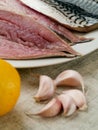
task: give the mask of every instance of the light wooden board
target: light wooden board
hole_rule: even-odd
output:
[[[2,117],[0,117],[0,130],[56,130],[72,130],[98,130],[98,50],[97,50],[91,54],[84,57],[70,62],[57,65],[50,66],[38,68],[26,69],[18,69],[19,72],[21,77],[22,82],[21,85],[21,94],[19,99],[16,105],[12,111],[6,115]],[[83,77],[87,94],[86,96],[88,104],[88,110],[84,112],[79,112],[73,116],[68,118],[63,117],[60,113],[60,115],[53,118],[49,118],[33,117],[31,118],[26,115],[26,113],[30,112],[34,112],[38,110],[46,104],[39,104],[34,101],[33,97],[37,91],[38,87],[39,75],[41,74],[45,74],[53,78],[54,78],[61,72],[66,69],[72,69],[76,70],[81,73],[81,74]]]

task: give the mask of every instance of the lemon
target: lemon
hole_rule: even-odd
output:
[[[3,60],[0,60],[0,116],[4,115],[10,111],[12,110],[16,103],[20,94],[20,76],[18,72],[12,65],[7,62]]]

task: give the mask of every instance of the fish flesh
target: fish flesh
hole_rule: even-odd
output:
[[[20,44],[22,44],[21,47],[24,46],[24,48],[32,48],[27,50],[27,52],[24,51],[24,53],[29,53],[29,50],[30,50],[30,53],[32,49],[32,55],[31,57],[37,58],[44,57],[52,56],[56,56],[56,54],[60,56],[74,56],[79,55],[79,53],[77,52],[69,45],[63,40],[59,37],[53,32],[44,26],[43,26],[37,22],[32,18],[28,16],[27,16],[4,10],[1,10],[0,8],[0,36],[3,37],[1,40],[3,39],[3,41],[2,43],[1,41],[0,45],[1,51],[3,44],[6,48],[8,46],[6,45],[3,43],[5,39],[5,43],[8,44],[10,43],[6,41],[10,41],[13,44],[15,44],[5,49],[3,49],[4,53],[6,49],[8,49],[9,51],[6,52],[13,54],[10,52],[10,48],[11,50],[15,50],[15,46],[16,47],[16,51],[12,52],[14,53],[17,52],[17,48],[18,50],[20,48]],[[40,55],[34,54],[36,52],[38,53],[40,50]],[[18,59],[19,57],[19,55],[16,56],[18,57],[14,57],[14,59]],[[0,56],[1,57],[3,57],[2,54]],[[2,50],[1,52],[0,50],[0,53],[2,53]],[[12,58],[12,56],[8,58]],[[31,56],[27,56],[28,59],[28,57],[31,58],[29,57]],[[6,55],[7,54],[3,53],[4,54]],[[24,50],[26,49],[22,49]],[[36,50],[38,51],[35,51]],[[44,53],[41,53],[42,52]],[[65,52],[65,55],[64,54]],[[47,55],[44,55],[45,54]],[[23,58],[24,60],[24,57]]]
[[[84,8],[84,7],[84,1],[86,4],[87,0],[81,0],[79,1],[83,1],[83,4],[81,8],[81,5],[79,4],[80,6],[76,5],[76,3],[74,3],[78,0],[74,0],[74,2],[71,2],[71,0],[68,1],[64,0],[60,1],[62,0],[19,0],[31,8],[51,18],[59,22],[63,25],[71,29],[76,30],[82,32],[86,32],[91,31],[97,28],[98,28],[98,16],[97,12],[98,10],[97,5],[98,7],[98,1],[94,0],[90,0],[91,3],[95,3],[92,5],[90,3],[86,5],[90,6],[90,8],[94,8],[95,9],[95,13],[89,12],[88,8],[87,10],[85,9],[87,6]],[[79,3],[78,1],[77,3]]]
[[[36,21],[49,28],[58,34],[60,35],[58,36],[62,36],[63,39],[64,37],[64,41],[66,39],[70,41],[72,43],[69,45],[75,45],[73,44],[88,42],[93,40],[93,38],[86,38],[82,36],[79,36],[79,34],[77,35],[73,33],[64,26],[59,23],[56,21],[42,14],[37,11],[30,8],[26,8],[28,7],[24,5],[26,4],[20,3],[18,2],[20,1],[15,1],[20,4],[18,5],[21,5],[21,9],[24,7],[25,10],[28,11],[26,10],[30,11],[30,14],[28,14],[36,20]]]
[[[60,37],[61,35],[64,39],[64,40],[68,39],[70,43],[71,42],[72,44],[81,43],[88,42],[94,39],[90,38],[86,38],[82,36],[76,35],[70,31],[62,25],[56,21],[40,13],[39,12],[29,8],[24,4],[21,2],[19,1],[21,0],[14,0],[10,2],[8,1],[10,0],[4,0],[0,1],[0,9],[10,11],[12,11],[16,13],[16,9],[18,14],[28,15],[32,17],[38,22],[47,27],[53,31],[57,34],[59,34]]]
[[[51,57],[73,57],[79,55],[81,55],[73,49],[73,48],[68,45],[68,43],[61,39],[56,33],[63,35],[63,34],[68,36],[69,34],[69,40],[70,38],[75,42],[82,42],[86,40],[90,40],[89,38],[87,39],[83,37],[79,37],[72,35],[72,33],[63,26],[57,22],[40,13],[25,6],[18,0],[14,0],[10,2],[8,1],[10,0],[4,0],[0,1],[0,58],[11,59],[30,59],[34,58]],[[17,13],[16,11],[17,9]]]
[[[53,57],[73,57],[73,55],[58,51],[58,50],[42,49],[39,48],[35,46],[32,47],[28,46],[24,46],[23,44],[19,44],[15,42],[8,40],[1,36],[0,37],[0,58],[5,59],[16,59],[14,60],[20,59],[18,60],[23,59],[34,59],[38,58]]]

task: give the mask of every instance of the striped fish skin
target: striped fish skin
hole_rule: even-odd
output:
[[[86,27],[84,26],[88,27],[91,26],[95,24],[95,26],[98,22],[98,15],[95,15],[90,13],[79,7],[74,4],[68,2],[64,2],[59,0],[49,0],[45,1],[47,0],[41,0],[44,2],[48,4],[49,5],[50,5],[57,10],[66,17],[67,22],[68,20],[69,27],[70,25],[74,28],[79,27]]]
[[[75,4],[71,3],[72,0],[36,0],[37,1],[33,0],[32,1],[30,0],[19,0],[21,1],[30,7],[39,12],[47,16],[52,18],[53,19],[54,19],[65,26],[74,30],[76,30],[82,32],[88,32],[93,30],[97,28],[98,28],[98,14],[95,14],[85,11],[84,8],[81,8]],[[98,3],[98,1],[96,0],[88,0],[91,1],[97,5]],[[83,1],[83,6],[85,1],[87,2],[87,0],[80,0],[78,1]],[[73,0],[75,2],[78,0]],[[77,2],[77,3],[81,4],[78,2]],[[92,5],[91,6],[92,8]]]
[[[83,27],[84,26],[89,26],[93,24],[96,24],[98,21],[98,15],[94,15],[88,12],[87,12],[83,9],[75,5],[68,2],[64,2],[59,0],[49,0],[45,1],[47,0],[41,0],[44,2],[50,5],[54,8],[60,12],[66,17],[67,17],[71,25],[72,23],[74,27],[75,26],[78,26],[77,25]],[[78,24],[76,25],[74,24]]]
[[[98,0],[59,0],[63,2],[68,2],[78,6],[79,7],[92,14],[97,15],[98,15]]]

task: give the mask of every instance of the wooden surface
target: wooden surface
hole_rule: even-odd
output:
[[[79,59],[70,62],[52,66],[37,68],[24,69],[20,69],[18,70],[20,74],[22,82],[21,85],[21,94],[19,99],[16,105],[12,111],[6,115],[2,117],[0,117],[0,130],[55,130],[53,129],[60,130],[86,130],[98,130],[98,50],[97,50],[93,52],[93,53]],[[85,85],[86,95],[87,100],[88,104],[88,110],[84,112],[77,112],[74,116],[66,118],[64,117],[60,114],[60,115],[53,118],[30,117],[25,114],[27,113],[34,112],[38,110],[46,104],[39,104],[34,101],[33,97],[37,91],[38,87],[39,75],[44,74],[54,78],[61,72],[66,69],[72,69],[76,70],[81,73],[81,74],[83,77]]]

